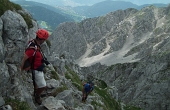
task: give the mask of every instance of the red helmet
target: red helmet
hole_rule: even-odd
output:
[[[45,39],[44,40],[48,39],[49,35],[48,31],[47,31],[44,29],[39,29],[36,33],[37,37],[41,39]]]

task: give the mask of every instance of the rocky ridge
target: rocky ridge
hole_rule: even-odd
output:
[[[0,85],[0,105],[3,110],[6,108],[10,110],[12,105],[8,102],[8,98],[15,102],[17,100],[26,102],[32,109],[41,110],[46,109],[50,110],[54,109],[59,110],[98,110],[109,109],[111,110],[134,109],[114,100],[119,100],[125,103],[125,104],[137,106],[147,110],[152,110],[169,109],[169,70],[169,32],[170,28],[169,19],[169,7],[163,8],[157,8],[150,6],[138,11],[134,9],[121,10],[107,14],[106,16],[87,19],[79,23],[62,23],[50,37],[51,47],[46,42],[42,47],[51,64],[46,67],[45,72],[45,76],[47,81],[48,89],[46,92],[52,93],[52,96],[47,96],[43,98],[43,102],[41,106],[35,104],[32,96],[33,90],[32,85],[31,74],[26,72],[20,73],[19,66],[28,40],[35,37],[35,32],[39,27],[36,22],[32,19],[33,25],[32,29],[28,27],[22,16],[15,11],[6,11],[0,18],[0,65],[1,66],[0,73],[1,82]],[[89,96],[86,104],[81,103],[81,91],[82,83],[88,79],[92,79],[95,83],[95,89],[93,94]],[[81,67],[75,63],[79,61],[81,62],[83,58],[91,58],[104,52],[103,57],[112,54],[115,52],[111,59],[115,60],[110,63],[106,60],[106,64],[100,59],[96,62],[85,63],[87,67]]]
[[[66,52],[65,52],[63,57],[55,53],[50,53],[50,44],[49,46],[50,41],[45,42],[42,46],[45,54],[49,60],[51,64],[47,66],[44,71],[48,89],[44,92],[42,97],[43,99],[42,105],[37,105],[34,101],[33,92],[33,88],[31,74],[30,72],[20,71],[20,66],[21,60],[27,44],[29,39],[35,38],[35,32],[40,28],[35,20],[31,19],[33,25],[30,29],[27,24],[22,15],[27,15],[31,18],[30,14],[24,10],[6,10],[0,18],[0,67],[1,65],[0,72],[0,109],[5,110],[19,109],[30,110],[88,110],[92,110],[96,109],[100,110],[105,109],[121,109],[120,103],[115,101],[114,99],[110,97],[110,94],[106,92],[107,97],[106,98],[99,95],[102,89],[98,89],[101,87],[96,85],[97,90],[95,90],[93,94],[88,97],[86,104],[82,103],[81,100],[82,93],[81,92],[82,88],[82,84],[87,80],[81,73],[81,69],[75,62],[72,56]],[[108,103],[104,99],[108,99],[112,101]]]
[[[59,53],[59,55],[64,55],[63,50],[74,56],[76,63],[82,67],[81,70],[85,77],[89,75],[95,77],[94,79],[101,79],[106,82],[108,86],[113,88],[114,92],[113,97],[117,98],[127,104],[135,105],[147,110],[153,110],[170,109],[169,104],[169,100],[168,96],[169,92],[170,79],[168,78],[169,72],[169,63],[170,21],[169,22],[170,14],[170,6],[162,8],[157,8],[153,6],[148,6],[138,11],[134,9],[120,10],[113,12],[107,14],[107,15],[99,17],[86,19],[79,23],[64,23],[59,26],[52,34],[50,38],[53,47],[50,48],[50,52]]]

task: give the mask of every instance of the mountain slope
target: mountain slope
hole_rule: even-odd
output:
[[[30,11],[33,16],[33,18],[37,19],[40,25],[44,28],[51,28],[52,30],[50,31],[53,31],[60,23],[74,21],[79,22],[84,19],[88,17],[92,17],[101,16],[113,11],[121,9],[133,8],[140,9],[144,7],[149,5],[150,4],[146,5],[138,6],[129,2],[119,1],[106,1],[100,2],[91,6],[81,6],[75,7],[61,6],[57,6],[59,3],[54,6],[53,4],[52,6],[41,3],[30,1],[12,1],[14,2],[21,5],[21,6],[29,11]],[[167,6],[163,4],[152,4],[156,6],[162,5],[160,6]],[[43,15],[47,15],[43,17],[42,17]],[[43,2],[45,1],[40,1]],[[45,21],[46,23],[43,22]],[[44,25],[45,23],[45,27]],[[47,29],[49,30],[51,29]],[[37,8],[38,7],[40,8]],[[44,11],[41,11],[42,10]],[[52,17],[49,17],[50,16]]]
[[[72,19],[67,17],[53,11],[47,9],[43,7],[37,6],[32,6],[28,7],[23,7],[26,9],[34,16],[32,17],[38,21],[45,21],[48,25],[48,26],[52,28],[53,31],[60,23],[72,21],[75,21]]]
[[[137,5],[134,4],[129,2],[119,1],[102,1],[104,2],[100,2],[93,5],[89,8],[86,10],[85,15],[89,16],[87,17],[92,17],[101,16],[107,14],[107,13],[122,9],[123,10],[129,8],[137,8]]]
[[[170,80],[170,47],[170,6],[163,8],[157,8],[152,6],[144,8],[139,11],[135,9],[120,10],[115,12],[110,13],[106,16],[87,19],[79,23],[70,22],[70,23],[62,23],[50,37],[49,41],[43,43],[42,48],[47,56],[51,64],[46,67],[44,72],[48,88],[46,92],[50,93],[50,96],[45,95],[43,98],[43,102],[40,106],[34,103],[33,88],[30,72],[20,71],[20,63],[25,50],[25,46],[31,38],[36,36],[35,31],[39,28],[36,21],[32,20],[32,27],[29,27],[24,18],[28,18],[22,15],[30,15],[23,10],[15,8],[15,4],[12,4],[6,0],[2,0],[4,1],[0,8],[9,8],[10,10],[4,10],[4,11],[0,18],[0,81],[0,109],[9,108],[23,110],[40,110],[56,108],[67,110],[137,110],[141,110],[140,108],[147,110],[169,110]],[[110,58],[111,61],[119,55],[125,58],[136,53],[138,54],[133,59],[141,59],[136,62],[127,62],[119,63],[109,66],[98,63],[88,67],[80,67],[73,61],[83,55],[90,58],[104,52],[105,52],[104,56],[119,51],[119,54]],[[86,104],[81,103],[82,92],[82,84],[92,79],[95,84],[94,90],[87,99]],[[52,43],[51,48],[47,43]],[[48,52],[50,48],[52,52]],[[13,7],[14,11],[10,8]],[[133,106],[141,107],[137,108]]]
[[[113,110],[113,109],[117,110],[121,110],[122,107],[126,107],[126,105],[120,106],[120,102],[118,102],[114,99],[111,96],[107,91],[107,85],[103,86],[99,85],[105,83],[100,80],[96,80],[95,87],[96,88],[88,97],[86,104],[81,103],[83,83],[88,80],[84,78],[80,80],[81,72],[78,74],[77,73],[81,68],[74,64],[73,60],[69,59],[64,59],[57,57],[50,56],[49,49],[47,42],[51,41],[44,42],[41,46],[44,54],[46,54],[48,58],[54,59],[49,65],[44,65],[45,67],[44,71],[47,85],[47,90],[42,93],[43,96],[41,97],[43,101],[41,105],[38,105],[34,100],[35,98],[33,92],[34,90],[32,82],[32,74],[28,71],[20,71],[20,61],[21,63],[25,51],[25,47],[27,46],[29,40],[36,37],[36,31],[39,27],[36,21],[29,16],[29,19],[31,19],[32,27],[28,27],[28,25],[24,19],[25,15],[30,14],[20,8],[14,6],[17,4],[13,4],[7,0],[3,0],[1,7],[8,10],[3,10],[3,13],[0,18],[0,67],[1,65],[0,72],[0,100],[1,110],[7,109],[28,110],[42,110],[46,109],[50,110],[54,108],[56,109],[69,110],[79,110],[92,109],[92,110],[100,108],[101,109]],[[14,12],[10,10],[15,9]]]
[[[75,19],[78,20],[76,19],[81,19],[81,17],[72,15],[73,14],[64,13],[64,11],[60,11],[62,10],[56,8],[52,6],[46,5],[41,3],[30,1],[14,1],[15,3],[20,4],[23,8],[28,10],[32,15],[34,19],[35,19],[40,22],[39,23],[41,26],[41,22],[44,21],[46,22],[49,29],[49,31],[51,27],[52,31],[51,29],[52,32],[59,24],[64,22],[75,21]],[[46,27],[45,27],[43,28],[48,28]]]
[[[91,6],[85,6],[73,7],[73,10],[81,15],[88,17],[95,17],[104,15],[110,12],[112,12],[118,10],[124,10],[128,8],[134,8],[139,10],[143,8],[144,7],[152,5],[158,7],[165,7],[169,4],[147,4],[139,6],[130,2],[120,1],[113,1],[109,0],[111,1],[107,0],[109,1],[103,1],[95,4]]]
[[[96,79],[101,79],[112,88],[111,95],[127,104],[138,106],[145,110],[162,110],[170,109],[169,103],[170,79],[168,76],[170,75],[170,11],[170,5],[167,7],[159,8],[152,6],[145,7],[140,10],[134,9],[118,10],[114,12],[109,13],[104,16],[86,19],[79,23],[64,23],[57,28],[49,38],[51,42],[52,46],[50,49],[50,51],[56,54],[60,54],[57,56],[70,56],[75,59],[77,64],[81,66],[81,70],[84,76]]]
[[[147,40],[154,39],[154,36],[158,36],[154,32],[161,29],[161,28],[168,27],[169,21],[167,16],[165,19],[166,14],[163,8],[158,9],[155,7],[151,6],[143,9],[139,11],[134,9],[121,10],[114,12],[109,13],[105,16],[94,18],[87,19],[79,23],[80,24],[74,23],[65,23],[57,28],[50,38],[52,41],[56,40],[55,43],[51,43],[55,46],[51,48],[51,52],[56,52],[63,55],[63,50],[68,52],[72,55],[77,59],[77,63],[83,66],[88,66],[95,63],[99,62],[103,64],[110,65],[118,63],[129,62],[137,61],[147,55],[142,54],[140,53],[145,53],[151,49],[149,47],[143,50],[146,42],[151,42]],[[63,44],[64,41],[67,45]],[[57,46],[54,44],[57,43]]]

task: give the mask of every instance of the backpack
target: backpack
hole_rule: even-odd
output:
[[[31,63],[30,61],[29,57],[24,63],[23,70],[27,71],[33,68],[34,64],[35,57],[37,49],[37,45],[32,41],[34,40],[30,40],[28,44],[26,50],[25,48],[25,52],[29,49],[34,49],[35,50],[33,54],[33,58]]]

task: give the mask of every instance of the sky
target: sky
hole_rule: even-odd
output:
[[[60,3],[63,4],[63,3],[67,5],[79,5],[81,4],[86,5],[84,4],[88,5],[86,4],[90,5],[88,4],[94,5],[92,4],[99,2],[104,1],[106,0],[25,0],[28,1],[33,1],[42,3],[47,4],[58,5],[56,4],[60,5]],[[170,4],[170,0],[110,0],[113,1],[127,1],[137,5],[150,4],[157,3]],[[9,0],[12,1],[17,1],[15,0]],[[18,0],[21,1],[23,0]],[[74,3],[77,2],[76,4]]]
[[[138,5],[148,4],[157,3],[169,4],[170,2],[170,0],[125,0],[123,1],[128,1]],[[121,1],[123,0],[118,0]]]

